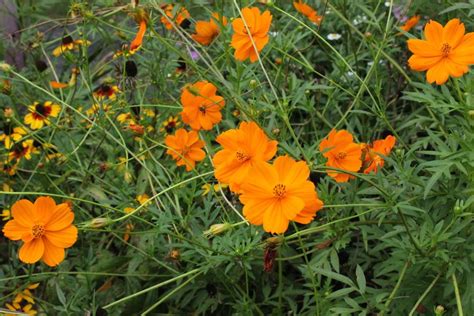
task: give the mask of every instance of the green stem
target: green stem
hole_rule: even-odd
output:
[[[455,293],[456,301],[458,312],[458,316],[464,316],[463,311],[460,294],[458,285],[455,273],[453,273],[452,276],[452,280]]]
[[[401,272],[398,280],[394,288],[389,296],[384,306],[384,310],[380,312],[379,316],[383,316],[388,309],[389,309],[390,305],[392,302],[405,276],[405,274],[410,262],[410,260],[407,260]]]
[[[436,283],[440,277],[443,271],[440,271],[438,274],[425,291],[416,302],[414,306],[411,311],[410,310],[409,316],[413,316],[417,308],[424,299],[429,293]]]

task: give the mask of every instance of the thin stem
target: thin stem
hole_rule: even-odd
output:
[[[432,282],[425,291],[416,302],[414,306],[411,311],[410,310],[409,316],[413,316],[416,311],[416,310],[419,305],[429,293],[436,283],[440,277],[443,271],[440,271],[433,281]]]
[[[458,312],[458,316],[464,316],[463,311],[460,294],[458,285],[455,273],[453,273],[452,276],[452,280],[455,293],[456,301]]]
[[[405,274],[409,265],[410,261],[411,260],[407,260],[401,272],[398,280],[395,286],[386,302],[384,306],[384,310],[381,311],[379,315],[382,316],[383,316],[388,309],[389,309],[390,305],[392,302],[405,276]]]
[[[422,256],[426,256],[426,255],[419,245],[417,241],[414,238],[410,231],[408,224],[404,215],[400,210],[397,210],[397,214],[398,214],[402,222],[405,227],[407,233],[411,242],[415,248]]]

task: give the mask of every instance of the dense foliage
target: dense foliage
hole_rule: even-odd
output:
[[[453,1],[307,1],[322,19],[299,13],[291,1],[182,0],[163,7],[164,1],[39,1],[16,1],[19,29],[14,37],[4,35],[0,51],[0,128],[3,139],[0,150],[0,206],[5,223],[12,218],[11,207],[22,198],[33,202],[40,196],[51,196],[58,204],[66,202],[74,213],[79,236],[57,268],[40,261],[31,265],[18,260],[21,243],[0,236],[0,304],[7,310],[16,299],[20,309],[31,303],[28,312],[46,315],[131,315],[155,313],[221,315],[235,314],[250,315],[442,315],[474,315],[472,214],[474,210],[474,71],[449,79],[442,85],[428,83],[424,72],[414,72],[408,65],[407,39],[424,39],[423,28],[431,19],[443,24],[458,17],[468,32],[474,31],[474,3]],[[225,145],[216,137],[246,121],[257,122],[270,140],[278,141],[277,155],[305,162],[311,171],[309,178],[324,205],[309,225],[291,221],[285,233],[275,235],[247,222],[240,196],[225,184],[219,185],[214,175],[215,154]],[[349,171],[350,180],[336,183],[320,145],[333,129],[350,131],[356,144],[369,144],[393,134],[397,144],[383,160],[386,164],[375,172]],[[272,13],[269,40],[256,59],[236,60],[233,23],[247,6]],[[203,98],[218,103],[223,120],[197,123],[180,112],[198,102],[193,89],[182,99],[183,88],[201,81],[213,83],[217,92]],[[176,140],[165,140],[182,128],[202,140],[191,146],[200,153],[190,156],[194,169],[184,161],[179,167]],[[209,42],[194,36],[197,22],[212,20],[220,33]],[[406,32],[400,28],[408,18],[420,14],[419,22]],[[35,123],[32,110],[49,114],[49,122]],[[5,141],[15,127],[22,127],[17,136]],[[210,18],[213,12],[228,20]],[[255,41],[259,46],[266,40],[262,37]]]

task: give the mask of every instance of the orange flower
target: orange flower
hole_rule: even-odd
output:
[[[361,159],[362,151],[362,145],[353,142],[353,136],[348,131],[344,130],[336,131],[334,128],[329,134],[327,138],[322,141],[319,147],[320,151],[323,152],[323,156],[328,159],[326,166],[340,169],[353,172],[356,172],[360,170],[362,163]],[[338,182],[347,182],[352,176],[348,174],[330,170],[331,171],[327,171],[328,175],[334,178]]]
[[[223,148],[213,156],[213,160],[215,171],[215,177],[221,183],[230,185],[230,189],[234,192],[239,192],[240,186],[246,178],[251,168],[259,161],[268,161],[273,158],[276,153],[278,141],[273,140],[269,140],[264,131],[254,122],[242,122],[238,129],[232,129],[222,133],[215,139]]]
[[[474,32],[465,34],[465,28],[463,23],[458,19],[451,19],[444,27],[437,22],[432,20],[425,26],[424,33],[427,40],[411,39],[408,40],[408,48],[413,54],[408,61],[410,68],[416,71],[427,71],[426,76],[429,83],[435,82],[439,85],[443,84],[448,80],[449,76],[455,77],[459,77],[469,71],[469,65],[474,64]]]
[[[175,135],[168,135],[165,139],[165,143],[169,148],[166,153],[171,156],[176,162],[177,166],[186,166],[186,171],[192,170],[195,166],[195,162],[203,160],[205,157],[205,152],[200,148],[203,148],[205,144],[204,141],[200,140],[197,132],[193,131],[188,132],[182,128],[176,131]]]
[[[147,24],[145,19],[141,19],[139,26],[139,29],[135,37],[131,43],[130,46],[130,53],[133,54],[141,47],[144,35],[145,35],[147,27]]]
[[[421,17],[419,16],[421,15],[416,15],[412,17],[411,17],[406,21],[404,25],[400,27],[404,32],[408,32],[415,26],[419,23]]]
[[[13,205],[11,210],[13,219],[8,222],[3,228],[3,232],[6,237],[12,240],[21,240],[24,242],[19,252],[19,259],[25,263],[31,264],[41,260],[49,266],[55,266],[64,260],[65,253],[63,249],[71,247],[76,242],[77,238],[78,230],[72,223],[74,219],[74,214],[66,203],[56,205],[55,201],[49,197],[38,197],[34,204],[27,200],[23,199],[18,201]]]
[[[225,17],[220,18],[218,13],[213,13],[212,16],[213,18],[210,19],[209,22],[204,21],[200,21],[196,22],[196,34],[193,34],[192,37],[194,40],[203,45],[209,45],[214,39],[214,38],[218,36],[220,32],[220,24],[215,23],[218,21],[224,26],[228,25],[227,24],[227,18]]]
[[[306,163],[302,161],[297,162],[288,156],[282,156],[275,159],[273,165],[263,162],[257,162],[251,170],[246,180],[242,185],[242,193],[239,200],[244,204],[243,213],[247,220],[254,225],[263,225],[264,230],[271,233],[284,233],[287,229],[290,221],[306,224],[312,221],[317,211],[321,209],[323,205],[322,201],[318,199],[314,184],[308,180],[310,171]]]
[[[56,89],[62,89],[68,87],[68,84],[67,83],[63,83],[56,81],[50,81],[50,84],[51,88]]]
[[[242,9],[242,14],[243,18],[237,18],[232,23],[234,33],[232,38],[231,45],[235,50],[234,57],[240,61],[244,61],[249,58],[252,63],[258,60],[258,53],[265,47],[269,40],[268,32],[272,21],[272,14],[267,10],[262,15],[257,7],[253,7],[251,8],[246,8]],[[247,31],[246,24],[250,32],[250,35]],[[254,47],[254,43],[257,50],[257,52]]]
[[[169,4],[165,6],[164,11],[165,13],[168,17],[170,19],[179,26],[180,25],[186,20],[190,18],[190,14],[189,13],[184,7],[180,7],[178,11],[173,16],[173,9],[174,9],[173,5]],[[164,16],[161,17],[161,22],[165,25],[166,29],[171,30],[173,29],[173,24]]]
[[[383,139],[374,141],[372,146],[365,146],[364,168],[365,167],[364,173],[367,174],[373,171],[375,173],[384,166],[384,158],[381,156],[388,156],[390,153],[396,142],[396,137],[390,135]]]
[[[181,95],[181,102],[183,106],[183,110],[181,114],[183,122],[191,126],[192,129],[197,130],[203,129],[204,130],[208,130],[212,129],[213,125],[218,123],[223,119],[220,110],[225,106],[225,100],[220,96],[216,95],[217,89],[213,84],[206,81],[200,81],[192,85],[185,86]]]
[[[42,128],[44,124],[48,125],[51,123],[49,119],[51,117],[57,117],[60,111],[60,107],[58,104],[54,104],[50,101],[43,102],[45,103],[40,103],[36,102],[28,108],[30,113],[25,116],[24,121],[26,124],[30,125],[30,128],[34,130]]]
[[[302,2],[302,0],[298,0],[298,1],[293,2],[293,4],[296,10],[305,16],[312,22],[318,25],[320,24],[322,20],[322,16],[319,16],[316,10],[311,7],[305,3]]]

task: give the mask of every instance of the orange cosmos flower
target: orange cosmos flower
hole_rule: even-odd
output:
[[[218,123],[223,119],[220,111],[225,105],[225,100],[220,96],[216,95],[217,89],[213,84],[206,81],[200,81],[192,85],[185,86],[181,95],[181,101],[183,108],[181,114],[183,122],[191,126],[192,129],[197,130],[203,129],[204,130],[208,130],[212,129],[213,125]]]
[[[249,58],[252,63],[258,60],[258,53],[265,47],[269,40],[268,32],[272,21],[272,14],[267,10],[262,15],[257,7],[253,7],[251,8],[246,8],[242,9],[242,14],[243,18],[237,18],[232,23],[234,33],[232,38],[231,45],[235,50],[234,57],[240,61],[244,61]],[[249,35],[247,31],[246,24],[250,32]],[[253,44],[255,44],[257,51],[255,49]]]
[[[302,0],[298,0],[298,1],[293,2],[293,4],[296,10],[305,16],[312,22],[318,25],[320,24],[322,20],[322,16],[319,16],[316,10],[311,7],[305,3],[302,2]]]
[[[188,132],[182,128],[176,131],[175,135],[168,135],[165,139],[165,143],[169,148],[166,153],[171,156],[176,162],[177,166],[186,166],[186,172],[194,169],[196,161],[202,161],[205,157],[205,152],[200,148],[203,148],[205,144],[204,141],[200,140],[197,132],[193,131]]]
[[[373,171],[375,173],[384,166],[384,160],[383,156],[388,156],[393,148],[396,142],[396,137],[390,135],[383,139],[374,141],[372,146],[366,146],[364,150],[365,150],[364,164],[365,168],[364,173],[367,174]]]
[[[219,13],[213,13],[212,16],[213,18],[210,19],[209,22],[204,21],[200,21],[196,22],[196,34],[193,34],[192,37],[194,40],[203,45],[209,45],[220,32],[220,24],[216,23],[218,20],[223,26],[227,26],[227,18],[225,17],[220,18]]]
[[[474,64],[474,32],[465,34],[465,28],[463,23],[458,19],[451,19],[444,27],[437,22],[432,20],[425,26],[424,33],[427,40],[411,39],[408,40],[408,48],[413,54],[408,61],[410,68],[416,71],[427,71],[426,76],[428,82],[431,83],[435,82],[439,85],[443,84],[448,80],[449,76],[455,77],[459,77],[469,71],[469,65]]]
[[[220,183],[229,184],[232,191],[238,193],[240,189],[240,185],[244,182],[251,168],[259,161],[268,161],[273,158],[276,153],[278,141],[273,140],[269,140],[264,131],[254,122],[242,122],[238,129],[232,129],[222,133],[215,139],[223,148],[213,156],[213,160],[215,171],[215,177]]]
[[[34,130],[42,128],[44,124],[49,125],[50,123],[50,117],[57,117],[59,113],[61,108],[58,104],[54,104],[50,101],[47,101],[43,103],[36,102],[28,108],[30,113],[25,116],[24,120],[25,124],[30,125],[30,128]]]
[[[147,27],[147,23],[145,19],[141,19],[139,25],[139,29],[135,37],[131,43],[130,46],[130,53],[133,54],[141,47],[144,35],[145,35]]]
[[[361,159],[362,151],[362,145],[353,142],[353,136],[348,131],[344,130],[336,131],[334,128],[329,134],[327,138],[322,141],[319,147],[320,151],[323,152],[323,156],[328,159],[326,166],[340,169],[353,172],[356,172],[360,170],[362,163]],[[330,170],[332,171],[327,171],[328,175],[334,178],[338,182],[347,182],[352,176],[348,174]]]
[[[19,200],[13,205],[11,210],[13,219],[8,222],[3,228],[3,232],[6,237],[12,240],[21,240],[24,242],[19,252],[19,259],[25,263],[31,264],[41,260],[49,266],[55,266],[64,260],[65,253],[63,249],[71,247],[76,242],[77,238],[78,230],[72,223],[74,219],[74,214],[66,203],[56,205],[55,201],[49,197],[40,197],[33,203],[25,199]]]
[[[308,180],[310,171],[306,163],[302,161],[297,162],[288,156],[282,156],[275,159],[273,165],[263,162],[257,162],[251,170],[246,180],[242,185],[242,193],[239,200],[244,204],[243,213],[247,220],[254,225],[263,225],[264,230],[271,233],[284,233],[287,229],[290,221],[306,224],[312,221],[317,211],[321,209],[323,205],[322,201],[318,199],[314,184]]]
[[[411,17],[406,21],[404,25],[400,27],[404,32],[408,32],[415,26],[419,23],[421,17],[420,15],[416,15],[412,17]]]
[[[173,9],[174,9],[173,5],[169,4],[165,6],[164,11],[167,16],[175,23],[179,26],[180,25],[186,20],[190,18],[190,14],[189,13],[184,7],[180,7],[178,11],[173,15]],[[161,21],[168,30],[172,30],[173,29],[173,25],[165,16],[161,16]]]

